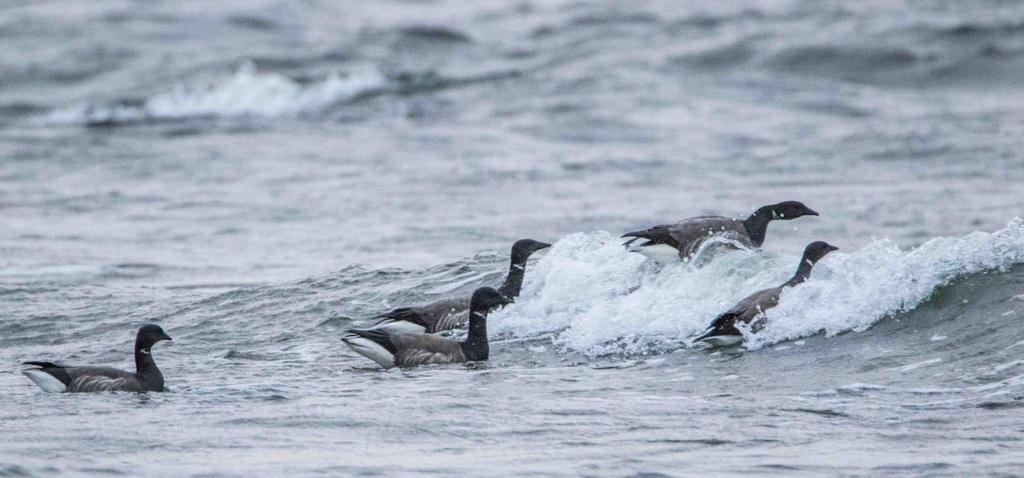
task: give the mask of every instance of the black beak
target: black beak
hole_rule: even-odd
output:
[[[805,215],[818,216],[820,216],[821,215],[817,212],[809,208],[806,208],[806,210]]]
[[[831,244],[828,248],[828,250],[829,252],[839,250],[839,248],[835,246],[831,246]]]
[[[536,246],[535,251],[545,249],[549,247],[551,247],[552,244],[540,242]]]
[[[503,301],[501,302],[504,304],[511,304],[515,303],[514,299],[504,296],[502,296]]]
[[[713,326],[709,326],[702,334],[690,340],[691,344],[696,344],[702,340],[715,335],[718,331],[717,327]]]
[[[162,340],[173,341],[173,339],[165,333],[159,338]]]

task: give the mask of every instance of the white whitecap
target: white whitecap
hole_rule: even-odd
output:
[[[712,319],[752,292],[780,284],[793,275],[799,256],[741,250],[722,254],[701,268],[683,262],[658,268],[639,255],[628,252],[612,233],[600,232],[590,234],[577,233],[561,239],[531,270],[516,304],[493,313],[488,325],[495,334],[518,337],[533,337],[552,332],[555,346],[592,355],[615,353],[640,354],[689,345],[689,339],[705,329]],[[1024,221],[1016,219],[999,231],[933,239],[908,251],[887,240],[876,241],[859,250],[832,253],[817,265],[809,281],[782,294],[780,305],[767,311],[768,326],[756,335],[745,331],[747,348],[754,348],[823,333],[828,336],[867,329],[883,318],[913,309],[929,298],[936,289],[966,275],[1005,268],[1024,261]]]
[[[53,124],[122,123],[150,120],[160,120],[205,117],[260,117],[264,118],[291,117],[321,113],[331,106],[386,87],[387,79],[377,70],[368,70],[343,74],[335,72],[328,75],[322,80],[304,84],[277,73],[257,71],[253,64],[246,62],[233,74],[225,78],[181,84],[148,97],[141,105],[105,104],[86,103],[56,110],[46,116],[45,122]]]

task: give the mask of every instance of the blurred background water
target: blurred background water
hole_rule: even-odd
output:
[[[586,2],[538,1],[473,3],[441,1],[3,2],[0,9],[0,358],[1,475],[99,474],[216,476],[349,474],[602,476],[752,473],[782,475],[1013,475],[1024,463],[1024,336],[1019,323],[1024,304],[1024,226],[1016,220],[1024,200],[1024,3],[905,1]],[[495,349],[488,365],[380,372],[339,343],[340,331],[377,311],[455,294],[501,280],[511,242],[524,236],[558,243],[530,266],[522,299],[491,318]],[[731,253],[700,269],[681,265],[659,269],[615,245],[620,232],[706,213],[745,216],[759,205],[801,199],[823,216],[771,224],[764,251]],[[173,394],[47,396],[18,373],[18,362],[39,359],[129,367],[133,331],[144,322],[159,322],[176,341],[154,351]],[[839,245],[806,286],[785,296],[765,334],[748,349],[712,352],[687,348],[686,338],[749,292],[784,281],[806,242],[820,239]]]

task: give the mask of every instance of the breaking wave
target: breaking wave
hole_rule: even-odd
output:
[[[304,83],[276,73],[258,71],[252,63],[244,63],[232,76],[199,84],[179,85],[168,91],[151,96],[141,101],[113,103],[87,103],[56,110],[45,116],[44,121],[51,124],[66,125],[107,125],[194,118],[235,118],[250,117],[265,118],[315,116],[335,105],[385,89],[389,83],[384,75],[374,70],[348,74],[332,73],[322,80]]]
[[[552,334],[558,347],[591,355],[656,353],[689,345],[689,339],[705,328],[714,317],[754,291],[778,285],[793,275],[799,256],[755,251],[735,251],[721,256],[699,268],[686,264],[669,265],[659,270],[640,255],[626,252],[612,234],[603,232],[590,234],[578,233],[562,239],[532,268],[518,303],[493,314],[493,331],[500,335],[524,337]],[[748,349],[823,333],[827,336],[866,330],[884,318],[910,311],[927,301],[936,290],[968,275],[1007,269],[1024,261],[1024,221],[1017,219],[993,233],[976,232],[960,237],[938,237],[908,251],[887,240],[878,240],[856,251],[836,251],[818,264],[809,282],[784,292],[779,305],[767,312],[768,326],[760,334],[748,335]]]

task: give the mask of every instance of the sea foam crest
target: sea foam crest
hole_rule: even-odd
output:
[[[829,265],[823,274],[799,287],[786,290],[778,306],[765,313],[770,325],[762,333],[750,336],[748,346],[752,348],[822,332],[829,336],[849,331],[863,331],[881,319],[894,314],[912,310],[929,298],[936,289],[964,276],[988,271],[1003,270],[1015,264],[1024,263],[1024,221],[1018,218],[994,233],[975,232],[959,237],[942,237],[933,239],[912,250],[902,250],[888,241],[877,241],[852,254],[839,254],[825,259]]]
[[[280,74],[258,72],[253,64],[246,62],[231,76],[209,82],[176,86],[169,91],[149,97],[140,105],[108,104],[83,104],[53,111],[45,118],[47,122],[57,124],[127,123],[150,120],[182,119],[200,117],[264,117],[268,118],[317,114],[338,103],[385,88],[388,81],[379,71],[371,70],[344,75],[334,72],[321,81],[304,84]]]
[[[593,355],[614,353],[643,354],[688,345],[691,337],[704,330],[712,319],[754,291],[779,285],[794,274],[800,256],[742,250],[722,254],[700,267],[680,263],[658,268],[637,254],[626,252],[617,238],[606,232],[573,234],[560,240],[528,271],[526,284],[516,304],[494,313],[489,323],[494,334],[527,337],[553,333],[556,346]],[[862,331],[889,315],[913,309],[928,298],[936,289],[964,275],[1005,268],[1024,261],[1024,221],[1016,219],[994,233],[976,232],[960,237],[935,238],[912,250],[904,250],[887,240],[878,240],[857,251],[837,251],[822,259],[807,282],[784,292],[779,305],[766,314],[770,325],[759,334],[749,335],[747,347],[753,348],[823,332],[830,336],[849,331]]]

